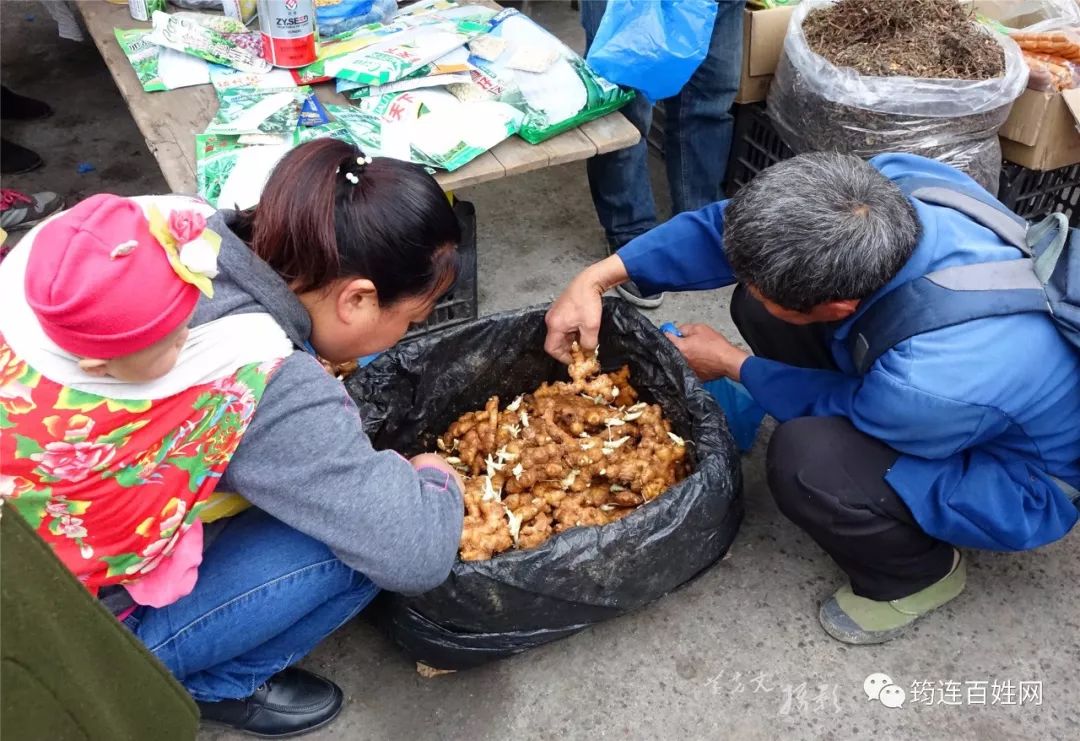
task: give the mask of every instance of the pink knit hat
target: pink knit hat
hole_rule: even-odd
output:
[[[46,334],[61,348],[77,356],[108,359],[137,352],[164,338],[189,318],[200,296],[200,288],[181,277],[163,243],[151,233],[150,224],[141,206],[131,200],[107,193],[90,197],[43,226],[31,246],[25,278],[25,295]]]

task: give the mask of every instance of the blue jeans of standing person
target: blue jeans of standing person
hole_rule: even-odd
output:
[[[337,559],[328,547],[256,509],[250,509],[230,519],[205,554],[193,592],[165,608],[140,607],[123,622],[184,686],[197,701],[212,702],[250,697],[265,680],[303,658],[321,641],[359,613],[379,591],[372,582]]]
[[[665,100],[665,159],[674,213],[697,209],[722,199],[722,184],[732,141],[733,119],[730,112],[740,82],[744,0],[718,0],[718,10],[709,50],[701,65],[678,95]],[[587,162],[588,178],[597,215],[611,246],[616,249],[657,225],[657,216],[647,165],[647,144],[645,139],[651,126],[653,104],[640,94],[621,111],[641,132],[643,139],[633,147],[594,157]],[[582,0],[581,19],[585,30],[587,47],[592,43],[607,4],[606,0]]]

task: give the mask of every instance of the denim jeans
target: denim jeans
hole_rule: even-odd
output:
[[[665,155],[668,180],[674,213],[697,209],[721,199],[723,181],[732,140],[733,120],[730,112],[740,81],[744,0],[718,0],[718,11],[708,53],[701,65],[678,95],[665,100]],[[640,95],[621,111],[641,132],[643,139],[633,147],[594,157],[587,162],[588,179],[597,215],[610,244],[619,247],[657,225],[657,216],[647,165],[647,144],[644,139],[651,127],[652,104]],[[587,47],[591,44],[606,7],[606,0],[582,0],[581,19],[585,30]]]
[[[362,610],[379,591],[372,582],[337,559],[326,546],[256,509],[250,509],[230,519],[205,554],[193,592],[165,608],[140,607],[123,622],[154,653],[195,699],[209,702],[250,696],[269,677],[303,658],[322,640]]]

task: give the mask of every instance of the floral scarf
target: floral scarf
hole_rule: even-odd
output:
[[[249,364],[220,379],[199,384],[166,398],[150,400],[110,399],[50,381],[18,357],[0,334],[0,494],[50,545],[57,555],[94,595],[102,586],[133,583],[167,559],[194,521],[231,459],[280,360]]]

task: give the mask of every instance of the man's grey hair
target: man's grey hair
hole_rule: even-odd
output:
[[[803,312],[826,301],[864,299],[887,284],[908,260],[922,235],[915,209],[898,187],[868,163],[853,155],[822,152],[800,155],[764,170],[729,201],[724,212],[724,249],[739,282],[755,287],[764,297],[787,309]]]

